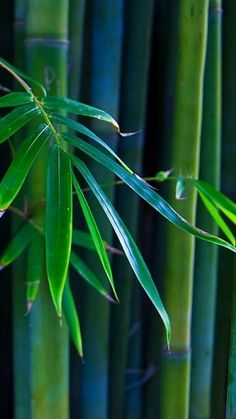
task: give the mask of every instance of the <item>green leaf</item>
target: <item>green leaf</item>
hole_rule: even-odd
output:
[[[27,223],[22,225],[17,232],[16,232],[4,251],[0,259],[0,269],[2,269],[6,266],[10,264],[18,258],[23,252],[28,245],[30,240],[32,231],[31,230],[31,226]]]
[[[12,65],[2,58],[0,58],[0,64],[2,64],[4,68],[8,71],[16,78],[15,75],[19,76],[24,80],[26,80],[37,87],[40,90],[41,94],[41,95],[46,96],[46,94],[47,94],[45,89],[44,86],[37,81],[33,79],[26,74],[21,71]]]
[[[97,108],[88,105],[62,96],[46,96],[43,100],[43,104],[47,109],[58,110],[63,110],[73,114],[77,114],[98,119],[102,121],[110,123],[115,129],[119,131],[119,126],[115,119],[110,115],[106,112]]]
[[[72,251],[71,253],[70,262],[72,266],[80,276],[94,288],[102,295],[107,299],[110,301],[114,302],[114,300],[110,296],[107,291],[103,286],[102,284],[96,276],[91,270],[88,265],[85,264],[79,257],[79,256]]]
[[[169,319],[152,278],[144,261],[132,237],[121,219],[107,197],[102,190],[83,162],[77,158],[72,156],[72,162],[82,175],[95,195],[107,216],[119,240],[129,262],[137,278],[152,302],[159,313],[165,326],[168,346],[169,348],[171,331]]]
[[[34,161],[42,148],[47,141],[51,134],[50,128],[46,124],[41,124],[38,128],[25,139],[19,147],[11,164],[2,180],[0,184],[0,211],[4,211],[9,206],[16,196],[20,189]]]
[[[92,139],[106,149],[112,156],[116,158],[123,167],[131,173],[133,173],[133,172],[119,157],[108,145],[95,134],[93,132],[83,125],[69,118],[59,114],[52,114],[51,118],[53,122],[59,123],[65,125],[70,128]]]
[[[21,128],[32,120],[35,116],[40,114],[40,112],[39,108],[32,103],[33,104],[28,104],[15,109],[9,113],[1,119],[0,120],[0,143],[4,142],[6,140],[14,134]]]
[[[105,247],[98,228],[94,218],[87,201],[81,189],[79,184],[76,179],[76,177],[72,174],[74,186],[76,191],[79,202],[84,215],[85,219],[96,249],[100,260],[111,286],[115,296],[118,301],[118,296],[117,296],[114,284],[112,272],[110,264]]]
[[[202,200],[203,203],[208,211],[215,221],[218,226],[223,232],[232,244],[235,246],[235,238],[233,234],[230,229],[221,216],[218,210],[212,202],[204,193],[199,190],[198,191],[199,195]]]
[[[67,280],[65,284],[63,295],[63,311],[68,329],[71,337],[80,356],[82,357],[83,355],[83,351],[81,333],[79,320],[72,292],[71,291],[68,280]]]
[[[12,92],[10,93],[5,95],[1,97],[0,98],[0,108],[7,107],[17,106],[26,104],[32,102],[33,102],[33,96],[26,92]]]
[[[186,182],[183,176],[182,177],[181,175],[177,177],[176,188],[176,199],[178,200],[182,200],[186,198],[185,191],[186,186]]]
[[[96,251],[96,249],[90,233],[85,232],[81,230],[75,230],[74,228],[73,232],[72,239],[73,244],[76,245],[83,247],[89,250]],[[103,241],[105,246],[106,248],[106,242]]]
[[[71,144],[75,146],[100,163],[115,174],[132,189],[143,199],[147,202],[163,216],[177,227],[180,228],[186,232],[206,241],[220,245],[236,253],[236,248],[226,241],[214,235],[208,233],[192,225],[180,215],[156,192],[142,179],[139,176],[131,174],[114,161],[91,145],[81,139],[70,134],[62,134],[63,138]]]
[[[32,304],[36,299],[39,291],[40,283],[42,279],[43,269],[44,243],[44,236],[34,229],[34,231],[32,235],[32,239],[29,247],[28,256],[27,274],[26,291],[26,296],[28,308],[28,313],[31,308]]]
[[[195,179],[191,179],[191,182],[197,187],[198,191],[201,191],[206,197],[207,195],[221,211],[235,224],[236,224],[236,203],[234,202],[222,193],[216,190],[213,186],[208,183],[204,181]]]
[[[50,151],[47,179],[46,219],[45,233],[46,239],[46,264],[49,284],[53,300],[58,316],[61,317],[63,291],[66,280],[70,256],[72,236],[72,182],[70,161],[66,155],[56,143]]]

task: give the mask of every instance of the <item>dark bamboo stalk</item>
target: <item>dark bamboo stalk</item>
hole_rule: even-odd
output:
[[[88,3],[88,19],[85,23],[89,40],[84,49],[85,54],[84,69],[86,76],[83,101],[106,110],[114,117],[118,117],[120,77],[122,30],[122,1],[106,0],[102,2],[96,0]],[[82,370],[82,389],[81,400],[82,414],[85,418],[104,419],[108,418],[108,373],[109,351],[108,344],[109,334],[109,304],[100,297],[86,287],[83,298],[85,302],[83,313],[82,324],[85,360]],[[87,196],[92,210],[104,239],[111,243],[112,239],[112,232],[98,205],[88,192]],[[91,126],[112,148],[116,148],[116,137],[108,127],[100,123],[92,123]],[[109,183],[113,181],[113,176],[93,162],[89,162],[89,166],[99,183]],[[89,252],[85,255],[85,259],[100,279],[104,277],[96,257]],[[113,187],[106,188],[106,192],[112,199]]]
[[[111,316],[110,339],[110,402],[109,417],[116,419],[123,417],[123,413],[130,418],[140,417],[141,402],[140,393],[142,388],[138,385],[132,387],[131,383],[139,381],[142,375],[132,375],[132,370],[141,370],[140,311],[139,288],[133,287],[133,275],[126,261],[116,256],[113,263],[114,269],[114,275],[117,280],[117,288],[120,299],[120,305],[112,307]],[[151,0],[144,3],[138,0],[134,3],[127,1],[125,2],[123,51],[120,108],[120,125],[125,132],[143,129],[142,133],[128,139],[120,139],[118,146],[118,153],[134,171],[141,173],[143,143],[144,137],[146,103],[149,62],[150,43],[154,2]],[[115,200],[117,209],[133,236],[137,238],[138,218],[138,198],[125,187],[122,186],[116,189]],[[129,338],[129,330],[135,323],[139,323],[138,333]],[[125,384],[129,388],[125,396]],[[133,294],[131,299],[132,287]]]

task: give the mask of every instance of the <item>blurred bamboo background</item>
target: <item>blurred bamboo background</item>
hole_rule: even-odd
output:
[[[167,223],[123,185],[115,185],[113,176],[93,162],[89,168],[101,184],[108,184],[105,190],[138,243],[155,279],[170,317],[173,333],[170,353],[165,349],[163,329],[159,317],[141,290],[122,255],[110,253],[120,304],[111,304],[87,286],[73,272],[71,279],[81,321],[85,363],[81,362],[68,338],[65,327],[60,328],[46,289],[42,287],[29,315],[25,317],[27,262],[21,259],[16,268],[2,271],[2,301],[0,311],[0,374],[1,378],[0,417],[8,419],[209,419],[236,419],[236,354],[235,325],[236,317],[235,256],[204,242],[199,242]],[[234,0],[64,0],[2,0],[0,23],[0,55],[45,84],[50,94],[63,94],[106,110],[118,120],[124,132],[139,131],[134,137],[121,138],[105,126],[90,121],[90,126],[108,143],[129,166],[142,176],[153,177],[158,171],[173,169],[176,176],[194,176],[206,180],[235,200],[236,113],[236,4]],[[193,189],[187,189],[184,201],[175,198],[175,184],[158,184],[158,191],[188,220],[215,234],[217,227],[206,214]],[[112,247],[118,245],[97,204],[88,191],[87,197],[104,238]],[[32,172],[27,187],[33,199],[35,185],[39,185],[45,176],[46,154]],[[88,251],[83,251],[83,258],[98,276],[103,279],[96,257]],[[7,241],[12,224],[9,214],[5,223],[1,222],[1,250]],[[12,87],[12,81],[1,69],[0,76],[1,94]],[[1,150],[1,176],[11,156],[5,143]],[[40,245],[31,251],[36,265],[40,253]],[[78,212],[78,226],[84,225]]]

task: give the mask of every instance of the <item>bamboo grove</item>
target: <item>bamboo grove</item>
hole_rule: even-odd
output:
[[[235,0],[103,0],[3,0],[0,30],[0,146],[1,153],[0,202],[0,268],[2,297],[0,322],[1,348],[0,356],[1,388],[0,407],[1,417],[19,419],[236,419],[236,339],[235,335],[236,297],[235,225],[236,221],[235,185],[236,119],[236,55],[234,45],[236,22]]]

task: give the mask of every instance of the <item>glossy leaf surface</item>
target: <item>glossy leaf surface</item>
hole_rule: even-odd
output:
[[[131,174],[103,153],[81,139],[69,134],[63,134],[63,138],[73,145],[77,147],[91,157],[100,163],[115,174],[132,189],[143,199],[146,201],[163,216],[177,227],[183,229],[184,231],[204,240],[225,247],[234,252],[236,252],[236,248],[226,241],[214,235],[208,233],[192,225],[180,215],[158,194],[142,179],[139,176]]]
[[[33,96],[26,92],[12,92],[0,97],[0,108],[6,107],[17,106],[33,102]]]
[[[81,115],[98,119],[102,121],[110,123],[113,127],[119,130],[119,126],[113,117],[104,111],[89,105],[82,103],[76,101],[62,96],[47,96],[43,99],[43,103],[46,108],[54,110],[63,110],[73,114]]]
[[[100,260],[111,286],[115,296],[118,299],[115,288],[113,278],[112,272],[110,264],[105,247],[104,243],[95,220],[85,197],[76,178],[73,173],[73,181],[74,185],[80,205],[84,215],[89,230]]]
[[[52,148],[50,152],[47,179],[46,221],[45,233],[46,235],[46,264],[49,284],[53,300],[58,316],[61,317],[63,291],[66,280],[70,256],[72,235],[72,188],[71,167],[70,162],[67,156],[56,143]]]
[[[34,161],[42,148],[49,138],[51,134],[51,130],[45,124],[41,124],[38,129],[37,129],[26,138],[19,147],[11,164],[2,180],[0,184],[0,209],[1,211],[5,210],[9,206],[16,196],[20,189]]]
[[[85,179],[91,189],[102,207],[115,231],[118,238],[129,262],[137,278],[152,302],[159,313],[162,319],[166,329],[168,347],[170,342],[170,337],[171,331],[169,319],[161,300],[155,285],[146,265],[132,237],[109,200],[100,187],[83,162],[77,158],[73,156],[72,161],[75,166],[80,172]]]
[[[36,104],[29,104],[25,105],[15,109],[9,113],[1,119],[0,120],[0,143],[4,142],[6,140],[14,134],[21,128],[32,120],[35,116],[40,114],[40,112],[39,108],[34,105]]]
[[[107,291],[104,287],[100,281],[92,271],[87,264],[83,262],[83,261],[76,253],[72,251],[71,254],[70,261],[71,265],[82,278],[88,283],[98,292],[109,300],[114,301],[109,295]]]
[[[78,352],[81,357],[83,356],[83,351],[81,333],[79,319],[77,312],[75,303],[71,289],[68,280],[67,280],[65,284],[63,295],[63,311],[68,329],[72,339]]]
[[[4,251],[0,259],[0,269],[10,264],[18,258],[22,253],[28,245],[31,237],[31,229],[32,227],[27,223],[20,227],[20,228],[14,235],[12,239]]]

